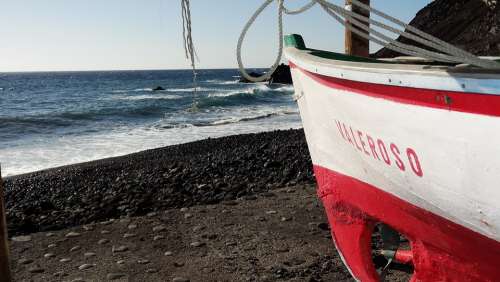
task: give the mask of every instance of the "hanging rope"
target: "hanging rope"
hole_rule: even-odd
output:
[[[278,55],[274,63],[266,74],[259,77],[252,77],[246,71],[241,58],[241,50],[244,39],[248,30],[258,17],[274,0],[265,0],[245,25],[238,41],[237,50],[237,59],[240,72],[247,79],[254,82],[258,82],[268,80],[276,69],[282,57],[283,39],[283,21],[282,17],[283,13],[294,15],[302,13],[319,4],[328,14],[355,34],[389,49],[406,55],[420,57],[434,61],[452,63],[464,63],[483,68],[500,69],[500,64],[494,61],[480,58],[405,23],[357,0],[352,0],[352,4],[378,16],[390,22],[395,25],[403,28],[402,30],[388,25],[345,8],[325,0],[312,0],[307,4],[296,10],[289,10],[284,5],[284,0],[276,0],[278,3],[278,23],[279,45]],[[370,27],[371,26],[377,26],[385,31],[393,33],[419,43],[433,51],[412,45],[406,44],[393,39],[386,35]],[[346,25],[346,20],[350,23]]]
[[[197,76],[195,60],[197,57],[192,37],[192,30],[191,19],[190,4],[189,0],[181,0],[182,12],[183,34],[184,46],[185,54],[186,58],[190,60],[193,74],[193,101],[192,105],[190,109],[192,111],[198,111],[197,90]]]
[[[268,6],[276,0],[266,0],[257,10],[246,24],[238,40],[237,49],[237,60],[239,69],[244,78],[250,81],[255,82],[261,82],[269,79],[274,72],[277,68],[281,60],[283,49],[283,30],[282,17],[284,9],[283,6],[283,0],[277,0],[278,4],[278,39],[279,45],[278,54],[276,60],[267,73],[259,77],[254,77],[248,74],[245,69],[242,61],[241,54],[241,50],[244,39],[248,30],[257,18],[262,12]]]

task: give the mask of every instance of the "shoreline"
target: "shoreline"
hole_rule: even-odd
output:
[[[267,192],[275,188],[289,186],[314,183],[311,161],[302,129],[292,129],[205,139],[198,141],[148,150],[119,157],[114,157],[54,168],[4,178],[6,191],[5,196],[9,236],[43,231],[56,230],[124,216],[139,216],[164,209],[186,207],[203,204],[214,204]]]

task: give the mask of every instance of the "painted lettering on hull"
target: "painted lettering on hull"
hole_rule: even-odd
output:
[[[354,150],[371,157],[375,160],[400,170],[403,172],[410,172],[419,177],[423,177],[424,173],[417,153],[413,148],[400,146],[393,142],[386,142],[380,138],[376,138],[369,134],[337,120],[335,120],[340,136],[347,143],[352,146]]]

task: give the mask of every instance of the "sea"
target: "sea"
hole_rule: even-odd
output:
[[[3,176],[11,176],[64,165],[123,155],[149,149],[214,137],[302,127],[296,103],[293,98],[293,87],[289,85],[269,85],[265,83],[239,83],[239,71],[233,69],[217,70],[197,70],[197,83],[193,85],[193,73],[189,70],[137,71],[0,73],[0,162]],[[165,90],[152,91],[159,85]]]

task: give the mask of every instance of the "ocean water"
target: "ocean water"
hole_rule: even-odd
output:
[[[301,127],[297,106],[293,99],[293,87],[285,85],[268,86],[264,83],[238,83],[239,73],[235,70],[198,70],[197,95],[193,95],[192,72],[184,70],[164,71],[59,72],[45,73],[0,73],[0,160],[3,176],[15,175],[53,167],[132,153],[143,150],[208,138],[237,134]],[[159,85],[166,89],[160,92],[151,89]],[[197,110],[191,110],[193,101],[197,102]]]

